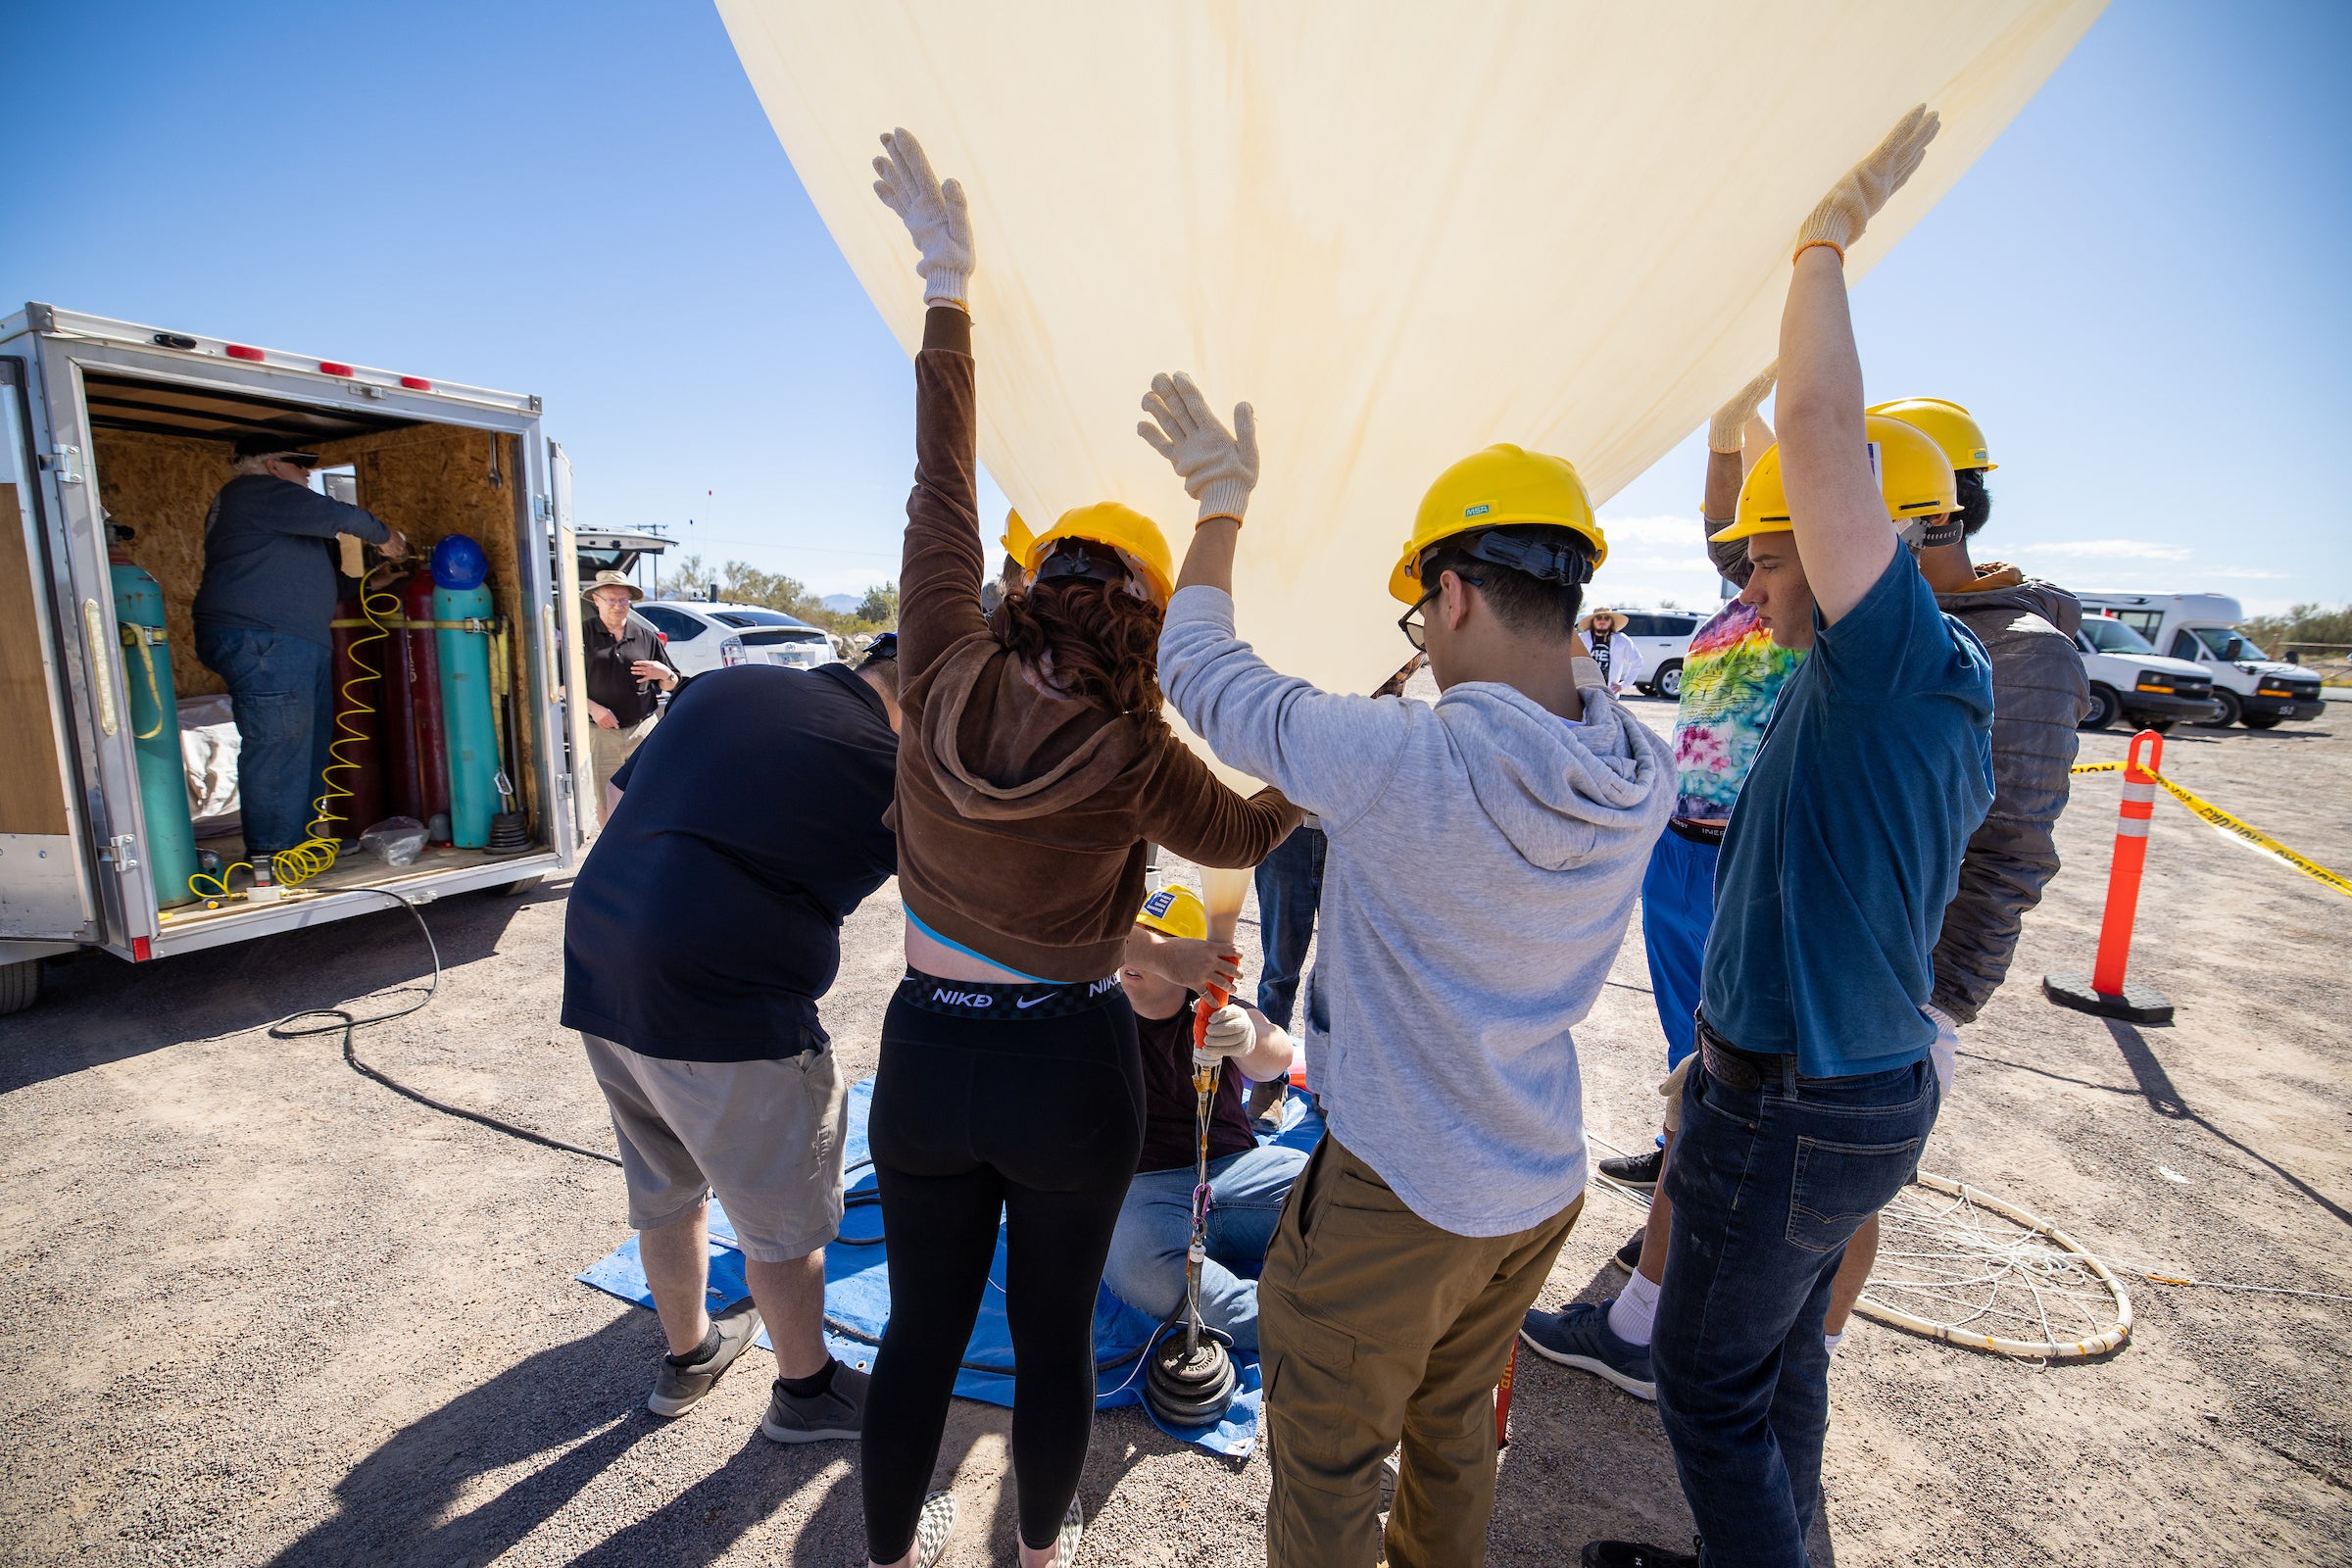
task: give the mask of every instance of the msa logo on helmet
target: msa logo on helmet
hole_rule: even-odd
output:
[[[1154,918],[1165,918],[1175,904],[1176,895],[1172,889],[1162,889],[1152,893],[1147,900],[1144,907],[1145,913]]]
[[[977,1008],[987,1008],[993,1005],[995,1000],[990,994],[935,989],[934,1000],[943,1004]]]
[[[1465,509],[1462,515],[1468,517],[1491,514],[1491,504],[1482,503]]]
[[[1882,443],[1875,441],[1868,441],[1866,447],[1870,470],[1874,484],[1883,484],[1884,480],[1882,461]]]

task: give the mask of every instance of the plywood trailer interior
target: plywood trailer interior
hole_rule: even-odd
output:
[[[232,442],[247,431],[274,430],[320,458],[322,469],[349,466],[357,477],[358,504],[406,535],[411,549],[403,568],[424,564],[438,540],[455,533],[472,536],[488,556],[493,600],[505,622],[515,720],[514,781],[535,844],[548,843],[549,805],[540,797],[539,759],[550,738],[540,734],[527,644],[539,623],[536,607],[522,602],[521,551],[529,535],[525,455],[517,435],[458,426],[374,419],[362,413],[311,408],[216,388],[196,389],[110,372],[84,381],[94,448],[91,466],[97,496],[112,520],[136,530],[127,554],[156,578],[164,593],[172,679],[181,698],[223,692],[221,680],[196,658],[191,608],[203,576],[205,520],[216,494],[232,477]],[[401,875],[355,856],[318,885],[368,885],[367,865],[386,881]],[[435,851],[475,859],[478,852]]]

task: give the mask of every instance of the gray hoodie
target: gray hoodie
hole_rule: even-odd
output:
[[[1995,711],[1990,741],[1996,799],[1968,844],[1934,954],[1934,1004],[1961,1024],[1970,1023],[2004,979],[2011,964],[2023,920],[2059,867],[2053,826],[2067,803],[2078,739],[2076,727],[2089,707],[2085,670],[2073,637],[2081,621],[2080,604],[2066,591],[1996,563],[1979,565],[1977,586],[1965,592],[1937,595],[1937,605],[1977,634],[1991,660]]]
[[[1582,1193],[1587,1175],[1579,1069],[1571,1028],[1588,1014],[1621,944],[1652,845],[1675,805],[1672,752],[1595,685],[1584,690],[1585,722],[1570,724],[1504,684],[1457,684],[1436,703],[1333,695],[1273,670],[1234,634],[1232,599],[1216,589],[1188,587],[1172,599],[1160,647],[1160,683],[1170,702],[1220,758],[1320,815],[1328,839],[1318,960],[1308,982],[1305,1042],[1309,1086],[1324,1100],[1331,1133],[1374,1169],[1422,1219],[1460,1236],[1506,1236],[1553,1217]]]

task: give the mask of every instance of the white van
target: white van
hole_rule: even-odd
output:
[[[2222,711],[2208,722],[2219,728],[2243,721],[2247,727],[2268,729],[2289,720],[2314,720],[2326,711],[2319,676],[2299,666],[2273,661],[2235,629],[2244,612],[2234,598],[2209,594],[2135,594],[2092,592],[2078,595],[2085,613],[2111,616],[2135,630],[2160,654],[2195,664],[2210,677]]]
[[[564,700],[581,689],[578,593],[567,461],[541,431],[541,399],[33,305],[0,321],[0,731],[9,759],[0,773],[0,1012],[32,1003],[45,956],[91,948],[136,962],[386,908],[385,892],[414,903],[471,890],[516,890],[570,868],[598,814],[587,790],[574,790],[572,760],[588,753],[585,707]],[[240,829],[149,818],[180,811],[173,742],[189,735],[190,710],[222,708],[221,681],[196,659],[189,609],[203,572],[205,520],[238,437],[268,432],[318,454],[355,500],[402,529],[419,554],[450,533],[473,537],[488,559],[491,614],[460,622],[378,619],[388,635],[457,633],[491,640],[494,742],[511,796],[505,836],[488,849],[433,844],[404,866],[347,850],[330,867],[270,899],[174,885],[179,856],[241,859]],[[404,707],[387,684],[340,688],[382,730]],[[156,743],[170,706],[179,707],[178,734]],[[403,736],[415,757],[425,743],[413,718]],[[169,706],[165,680],[188,703]]]
[[[2214,699],[2211,678],[2197,663],[2160,657],[2140,634],[2120,619],[2087,612],[2076,635],[2084,665],[2092,705],[2079,727],[2087,730],[2105,729],[2123,717],[2138,727],[2165,732],[2180,721],[2203,724],[2215,722],[2223,709]]]

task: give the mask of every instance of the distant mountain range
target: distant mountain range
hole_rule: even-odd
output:
[[[863,601],[863,595],[845,593],[835,593],[823,596],[819,602],[828,610],[841,614],[857,610]]]

